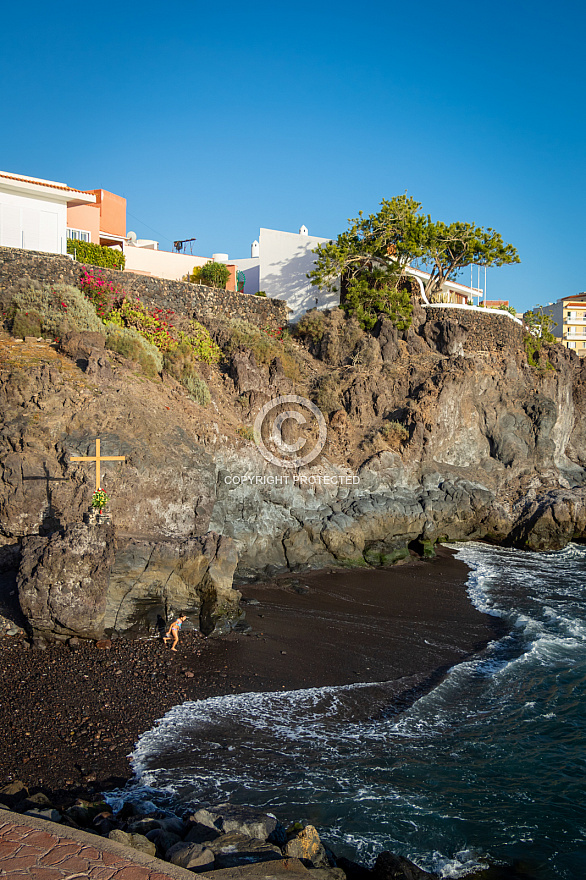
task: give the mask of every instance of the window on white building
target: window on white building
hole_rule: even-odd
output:
[[[91,238],[89,231],[77,229],[67,228],[66,232],[67,238],[86,242],[90,242]]]

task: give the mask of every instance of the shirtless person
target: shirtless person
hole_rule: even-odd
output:
[[[172,636],[173,642],[171,646],[171,650],[176,652],[176,648],[179,638],[179,631],[183,623],[187,618],[186,614],[181,614],[171,625],[163,640],[166,644]]]

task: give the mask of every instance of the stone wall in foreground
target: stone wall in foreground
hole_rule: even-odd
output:
[[[174,281],[113,269],[100,269],[107,281],[135,296],[139,296],[144,303],[194,318],[205,323],[221,317],[242,319],[261,326],[281,327],[287,323],[288,307],[284,301],[238,293],[180,281]],[[26,277],[50,284],[65,283],[78,286],[83,269],[96,269],[73,260],[66,256],[12,248],[0,247],[0,290],[8,288],[17,281]]]

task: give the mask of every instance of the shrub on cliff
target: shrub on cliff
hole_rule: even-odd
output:
[[[107,348],[120,354],[127,359],[137,363],[149,378],[154,378],[163,370],[163,357],[156,347],[142,336],[133,328],[125,328],[111,327],[108,331],[105,344]]]
[[[318,380],[314,391],[312,397],[315,403],[324,415],[328,415],[343,408],[340,392],[340,380],[338,376],[334,375],[327,375],[322,377]]]
[[[336,308],[324,312],[316,309],[309,310],[300,320],[295,329],[295,335],[304,341],[313,355],[328,364],[335,366],[340,366],[351,362],[352,356],[358,344],[366,338],[357,319],[353,317],[347,317],[342,309]]]
[[[107,318],[107,323],[112,324],[120,328],[132,328],[161,352],[166,351],[177,341],[171,331],[172,327],[171,312],[158,309],[150,310],[138,300],[123,296],[116,308],[112,309]]]
[[[538,305],[535,309],[525,312],[524,316],[527,332],[524,337],[524,345],[528,364],[538,370],[555,369],[547,356],[541,357],[541,351],[544,343],[552,344],[557,341],[552,331],[557,325],[551,315],[544,311],[542,306]]]
[[[299,380],[300,370],[289,336],[288,331],[268,326],[260,328],[249,322],[239,319],[234,319],[225,327],[221,328],[220,335],[222,339],[222,346],[225,353],[230,354],[239,350],[248,350],[252,352],[258,364],[270,365],[276,357],[280,359],[286,376],[295,381]]]
[[[111,282],[108,282],[103,272],[99,270],[84,269],[80,277],[80,287],[85,296],[93,305],[99,318],[107,322],[114,307],[118,307],[125,297],[124,292],[118,287]]]
[[[104,324],[96,313],[94,308],[78,288],[63,284],[52,285],[32,283],[26,287],[22,287],[14,292],[9,305],[7,316],[9,330],[15,335],[42,335],[51,339],[60,338],[67,333],[75,331],[87,331],[105,333]]]
[[[185,385],[189,393],[190,398],[201,406],[206,406],[211,400],[211,394],[207,383],[199,377],[191,377],[186,380]]]
[[[178,359],[187,358],[208,363],[215,363],[221,358],[221,352],[205,327],[195,320],[190,321],[186,330],[179,330],[174,324],[174,311],[157,308],[150,309],[137,299],[126,298],[122,292],[122,297],[117,306],[110,311],[107,317],[107,323],[122,328],[133,328],[146,340],[157,348],[161,353],[170,355],[178,350]]]
[[[203,325],[193,319],[189,324],[187,331],[179,333],[179,341],[183,343],[188,343],[196,360],[210,364],[219,362],[222,353],[219,347],[212,338],[209,332]]]
[[[185,336],[180,342],[164,354],[163,365],[165,370],[185,387],[194,400],[204,406],[210,401],[211,396],[206,383],[198,376],[198,366],[203,358],[197,357],[193,345],[190,341],[190,337]]]
[[[396,420],[386,420],[380,429],[379,434],[388,442],[394,444],[399,444],[406,441],[409,437],[409,430],[400,422]]]
[[[319,343],[322,339],[325,333],[326,325],[326,313],[315,308],[310,310],[303,315],[295,326],[294,332],[296,337],[308,340],[314,343]]]

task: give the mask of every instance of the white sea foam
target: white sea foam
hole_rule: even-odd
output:
[[[580,777],[572,749],[580,745],[580,727],[571,713],[586,679],[586,622],[580,610],[586,597],[585,580],[574,575],[585,568],[586,548],[571,546],[559,554],[530,554],[466,543],[455,547],[459,557],[471,567],[468,590],[476,608],[506,620],[512,629],[477,656],[454,667],[439,685],[399,712],[393,708],[397,688],[385,683],[258,694],[231,695],[187,703],[170,711],[155,728],[142,736],[133,757],[137,778],[136,797],[150,800],[164,792],[169,802],[234,800],[272,810],[287,818],[302,816],[324,829],[335,850],[366,861],[385,848],[404,853],[426,869],[455,880],[484,865],[484,854],[499,846],[506,859],[507,847],[532,846],[538,830],[546,841],[551,831],[551,813],[563,824],[559,840],[572,840],[576,807],[583,799],[576,788],[567,793],[568,780]],[[557,758],[563,754],[564,786],[559,786]],[[540,807],[546,791],[551,803],[541,820]]]

